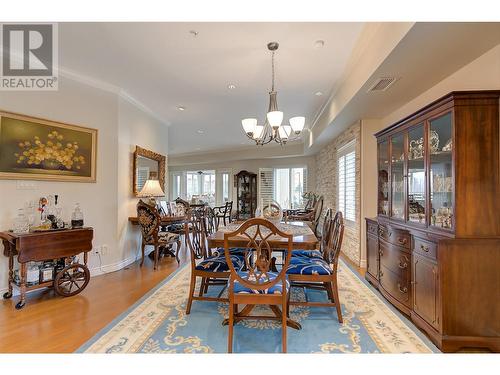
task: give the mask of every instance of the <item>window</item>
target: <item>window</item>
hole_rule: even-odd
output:
[[[355,179],[355,141],[353,141],[339,150],[337,155],[338,159],[338,210],[341,211],[345,219],[349,221],[355,221],[356,204],[355,199],[356,190]]]
[[[231,199],[232,192],[230,182],[231,170],[225,170],[217,171],[213,170],[206,170],[202,171],[176,171],[170,173],[171,189],[170,199],[175,200],[178,196],[189,201],[193,198],[202,200],[208,202],[210,206],[220,205]]]
[[[307,181],[307,169],[302,167],[297,168],[261,168],[259,171],[259,196],[262,203],[265,203],[272,199],[278,202],[282,208],[293,208],[300,207],[303,203],[302,194],[306,191]]]

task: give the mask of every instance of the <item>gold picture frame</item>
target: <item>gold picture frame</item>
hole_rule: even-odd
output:
[[[136,145],[136,148],[133,157],[133,178],[132,185],[133,195],[136,197],[140,197],[139,191],[137,187],[138,175],[137,177],[138,158],[142,157],[153,160],[157,163],[158,172],[158,178],[161,189],[165,192],[165,180],[166,160],[166,156],[163,155]]]
[[[0,110],[0,179],[19,179],[57,181],[83,182],[96,183],[97,145],[98,130],[94,129]]]

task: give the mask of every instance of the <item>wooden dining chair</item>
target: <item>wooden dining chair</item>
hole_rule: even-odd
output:
[[[224,253],[230,269],[230,276],[228,284],[229,302],[229,317],[228,352],[231,353],[233,348],[233,338],[234,324],[243,319],[271,319],[281,321],[282,331],[282,351],[286,353],[287,347],[287,306],[289,283],[285,272],[290,262],[293,239],[292,234],[282,232],[270,221],[260,218],[254,218],[246,221],[235,231],[224,234]],[[283,237],[287,241],[286,258],[282,270],[278,272],[272,272],[272,249],[269,243],[270,238],[275,236]],[[231,239],[238,236],[248,240],[245,248],[244,265],[244,270],[238,269],[239,265],[233,261],[234,257],[231,253]],[[275,316],[261,316],[249,315],[255,305],[269,305]],[[238,313],[238,305],[246,306]]]
[[[326,290],[328,298],[331,302],[314,302],[308,301],[306,295],[306,301],[294,301],[290,300],[288,306],[293,305],[320,306],[335,307],[339,323],[343,323],[341,308],[338,291],[338,280],[337,276],[338,262],[343,236],[344,226],[342,213],[338,211],[332,219],[331,211],[325,219],[323,227],[323,235],[321,241],[321,257],[308,257],[297,253],[292,257],[289,266],[285,269],[292,287],[313,288]]]
[[[161,218],[157,209],[156,206],[148,204],[140,199],[137,205],[137,214],[142,236],[141,246],[142,256],[140,266],[143,266],[145,255],[145,247],[149,245],[154,246],[154,270],[157,269],[159,254],[159,250],[162,246],[167,247],[176,244],[176,259],[178,263],[180,262],[179,257],[179,252],[181,244],[180,237],[178,234],[167,231],[160,231]]]
[[[231,215],[233,203],[233,201],[228,201],[230,202],[226,202],[223,206],[218,207],[214,207],[214,209],[217,219],[217,225],[221,225],[220,224],[221,219],[225,227],[228,223],[231,223]]]
[[[207,243],[206,239],[209,226],[207,223],[207,210],[189,210],[189,219],[185,224],[185,234],[188,247],[190,252],[191,272],[191,276],[189,294],[186,310],[186,314],[190,314],[192,304],[193,300],[227,302],[229,298],[222,298],[223,288],[216,297],[206,296],[210,286],[221,285],[226,286],[230,274],[230,270],[225,255],[217,253],[211,257],[207,251]],[[243,256],[231,255],[235,268],[239,270],[243,267]],[[198,295],[195,295],[196,280],[201,277],[201,283],[199,289]]]

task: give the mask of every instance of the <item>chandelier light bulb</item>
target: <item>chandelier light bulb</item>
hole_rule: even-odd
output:
[[[267,119],[269,123],[271,126],[272,127],[276,129],[277,128],[280,126],[283,120],[283,112],[279,111],[272,111],[267,113]]]
[[[257,126],[257,119],[253,118],[247,118],[242,120],[242,125],[244,129],[245,133],[246,133],[250,136],[252,136],[254,134],[256,126]]]
[[[301,116],[297,116],[297,117],[290,118],[289,122],[291,127],[296,134],[299,134],[303,130],[305,123],[305,117]]]
[[[278,128],[279,136],[283,141],[289,140],[288,139],[291,133],[292,128],[288,125],[283,125]]]

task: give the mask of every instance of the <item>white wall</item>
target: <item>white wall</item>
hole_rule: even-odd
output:
[[[69,220],[75,201],[80,203],[84,213],[85,224],[94,227],[94,248],[106,244],[109,250],[99,258],[96,254],[89,257],[89,266],[94,273],[106,272],[116,270],[133,261],[139,249],[138,241],[139,231],[128,223],[128,217],[135,215],[135,206],[137,199],[132,196],[132,155],[136,144],[167,156],[168,146],[168,127],[115,93],[98,89],[64,77],[60,77],[59,90],[54,92],[12,92],[0,91],[0,109],[4,110],[98,129],[97,174],[97,183],[81,183],[36,181],[34,190],[17,190],[16,180],[0,180],[0,231],[11,228],[18,208],[23,207],[24,203],[51,194],[59,194],[65,220]],[[0,291],[7,287],[8,262],[6,257],[0,257]]]
[[[0,229],[5,230],[11,228],[17,209],[22,208],[25,202],[32,200],[37,201],[39,197],[51,194],[59,194],[65,220],[69,220],[75,201],[80,203],[84,214],[85,224],[95,227],[93,246],[108,245],[110,257],[115,257],[119,251],[116,242],[117,208],[116,194],[117,182],[117,98],[114,94],[100,90],[60,77],[59,91],[51,92],[0,92],[0,108],[4,110],[98,129],[97,174],[97,183],[55,182],[37,181],[35,190],[17,190],[15,180],[0,180]],[[0,261],[0,290],[7,287],[7,258],[1,256]],[[90,267],[96,267],[100,262],[94,257],[90,257]]]
[[[116,197],[118,210],[117,231],[118,246],[121,252],[120,265],[126,264],[135,259],[140,249],[140,233],[137,226],[132,226],[128,221],[128,216],[136,216],[136,206],[138,199],[134,197],[132,191],[133,169],[133,154],[136,145],[166,156],[168,152],[168,127],[150,115],[145,113],[129,102],[120,98],[118,109],[118,159],[117,192]],[[165,186],[165,192],[168,197],[168,173],[166,173]]]

